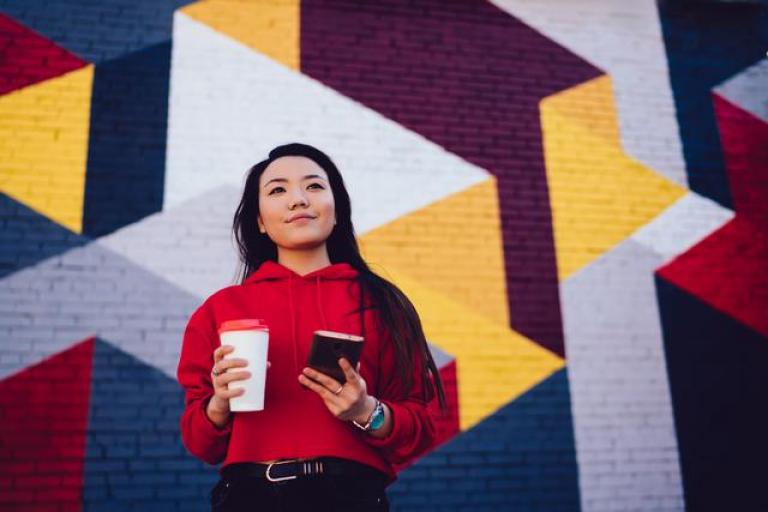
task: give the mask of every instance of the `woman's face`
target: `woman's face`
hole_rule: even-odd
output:
[[[286,156],[277,159],[268,165],[259,179],[259,211],[258,222],[260,231],[267,234],[279,248],[290,250],[303,250],[314,249],[324,244],[336,224],[334,199],[326,172],[311,159],[300,156]]]

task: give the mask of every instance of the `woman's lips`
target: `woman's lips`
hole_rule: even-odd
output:
[[[289,220],[288,219],[288,223],[292,223],[304,220],[305,221],[313,220],[314,218],[315,217],[307,216],[298,216],[300,217],[295,217]]]

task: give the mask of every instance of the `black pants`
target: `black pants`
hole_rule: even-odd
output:
[[[389,504],[385,492],[385,479],[368,479],[357,476],[329,475],[315,475],[281,482],[270,482],[263,478],[241,478],[229,480],[222,478],[211,491],[212,512],[268,511],[283,512],[299,511],[304,512],[389,512]]]

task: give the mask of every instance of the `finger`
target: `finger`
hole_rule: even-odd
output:
[[[358,374],[348,361],[347,359],[343,357],[339,359],[339,364],[343,371],[347,382],[355,382],[358,378]]]
[[[251,377],[251,373],[246,371],[239,371],[235,372],[228,372],[224,374],[219,377],[219,383],[224,386],[234,381],[238,381],[247,379]]]
[[[225,359],[219,362],[216,366],[219,372],[223,372],[230,368],[235,368],[244,367],[248,366],[248,362],[246,359],[236,358],[231,359]]]
[[[311,368],[304,368],[303,374],[313,380],[318,382],[322,385],[329,389],[334,391],[338,389],[341,385],[340,383],[331,377],[321,372],[315,370]]]
[[[214,361],[217,362],[221,360],[225,355],[233,351],[234,351],[234,346],[228,345],[222,345],[214,351]]]
[[[338,396],[331,392],[328,388],[309,378],[305,375],[299,375],[299,382],[315,392],[319,395],[327,402],[335,404],[338,399]]]
[[[224,388],[217,394],[220,398],[228,400],[235,397],[243,395],[245,392],[245,388],[237,388],[230,390]]]

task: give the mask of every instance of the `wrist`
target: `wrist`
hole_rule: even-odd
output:
[[[361,413],[357,417],[351,418],[358,423],[363,424],[367,423],[373,413],[376,406],[377,400],[372,395],[367,395],[364,406]]]
[[[231,416],[231,411],[227,408],[223,410],[216,407],[214,396],[208,403],[205,410],[206,415],[216,428],[223,429],[229,421]]]

